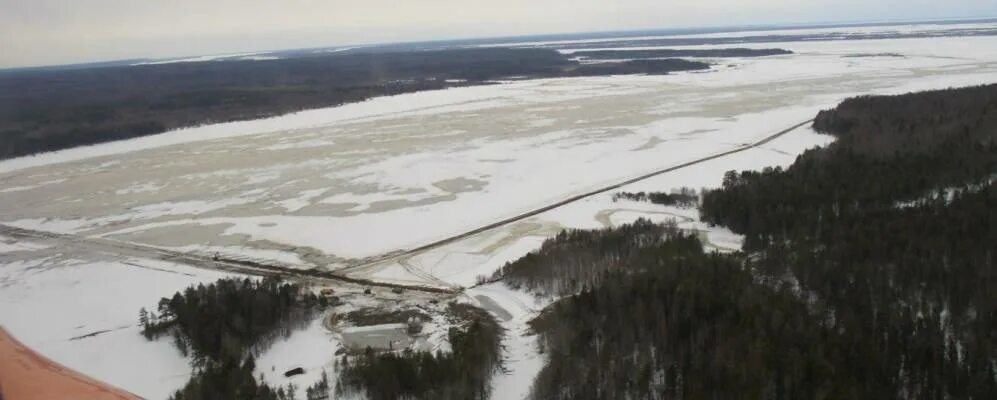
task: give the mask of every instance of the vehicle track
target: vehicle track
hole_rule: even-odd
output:
[[[148,258],[182,264],[198,268],[216,270],[258,276],[275,276],[350,283],[358,285],[420,291],[434,293],[455,294],[461,291],[457,289],[445,286],[439,287],[387,283],[345,276],[333,271],[310,270],[295,268],[289,266],[259,261],[221,257],[217,258],[188,253],[129,242],[125,242],[102,238],[25,229],[6,225],[0,225],[0,234],[16,238],[45,240],[58,242],[63,247],[142,258]]]
[[[276,263],[241,259],[209,257],[151,246],[102,238],[25,229],[6,225],[0,225],[0,233],[14,237],[58,241],[64,246],[120,255],[157,259],[196,267],[251,275],[291,277],[349,283],[369,286],[447,294],[455,294],[462,291],[415,267],[406,262],[402,263],[403,268],[417,276],[440,285],[439,287],[388,283],[350,276],[389,261],[406,260],[417,254],[455,242],[477,234],[505,226],[572,203],[653,177],[762,146],[813,121],[809,119],[753,143],[743,145],[730,150],[648,173],[571,197],[518,215],[412,249],[393,252],[366,260],[362,263],[334,271],[325,271],[313,269],[302,269]]]
[[[809,123],[813,123],[814,119],[809,119],[754,142],[740,146],[733,149],[648,173],[627,180],[570,197],[566,199],[493,223],[453,236],[448,237],[413,249],[394,252],[378,257],[371,258],[360,264],[350,266],[338,271],[345,274],[355,273],[383,263],[408,257],[436,248],[491,230],[523,220],[554,209],[603,193],[618,189],[624,186],[664,174],[762,146]]]

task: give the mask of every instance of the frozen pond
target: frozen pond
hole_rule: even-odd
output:
[[[403,324],[386,324],[382,325],[347,328],[342,331],[342,341],[345,346],[355,351],[360,351],[369,347],[375,350],[395,350],[407,348],[413,343],[413,338],[406,333],[406,326]]]

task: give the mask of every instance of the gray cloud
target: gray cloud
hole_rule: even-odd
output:
[[[997,16],[997,3],[992,0],[816,0],[801,1],[789,0],[614,0],[269,0],[0,0],[0,67],[47,64],[142,57],[162,57],[289,48],[449,38],[587,31],[828,21]]]

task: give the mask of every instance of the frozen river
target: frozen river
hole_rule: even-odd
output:
[[[384,253],[415,247],[626,178],[739,146],[804,120],[847,96],[992,81],[997,71],[997,40],[987,37],[796,43],[782,44],[798,54],[755,59],[727,59],[708,73],[525,81],[382,98],[334,109],[310,111],[269,120],[223,124],[2,163],[0,177],[0,222],[19,227],[95,236],[204,253],[219,252],[312,268],[341,268]]]
[[[364,260],[419,246],[632,177],[743,146],[810,118],[847,97],[997,82],[997,37],[936,38],[747,44],[743,47],[779,47],[795,51],[793,55],[719,61],[709,73],[522,81],[379,98],[362,103],[263,120],[212,125],[143,138],[0,162],[0,223],[23,228],[104,238],[203,254],[219,253],[302,268],[323,268],[384,282],[467,286],[539,246],[544,239],[566,227],[595,228],[629,223],[639,217],[678,221],[682,227],[701,231],[709,246],[721,250],[739,247],[737,235],[699,223],[696,211],[629,202],[614,203],[609,192],[419,254],[367,265]],[[66,254],[65,249],[0,237],[0,322],[30,346],[59,362],[147,397],[158,398],[184,382],[189,369],[167,343],[146,344],[134,327],[137,309],[190,284],[217,279],[225,274],[104,254]],[[627,191],[659,191],[718,186],[725,171],[789,164],[806,148],[827,143],[831,139],[802,127],[764,146],[629,185]],[[505,345],[520,356],[510,362],[512,373],[498,378],[497,389],[522,391],[540,364],[525,335],[526,322],[537,309],[513,293],[489,286],[471,290],[466,301],[485,303],[514,333]],[[144,359],[158,360],[141,377],[127,366]],[[69,338],[103,329],[111,332],[71,343]],[[123,344],[121,352],[103,352],[116,343]],[[72,305],[55,299],[72,295]]]

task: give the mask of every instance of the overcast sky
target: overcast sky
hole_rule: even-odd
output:
[[[384,42],[571,32],[728,25],[939,18],[997,17],[997,0],[581,0],[79,0],[0,0],[0,67],[54,64],[131,58],[151,58]]]

